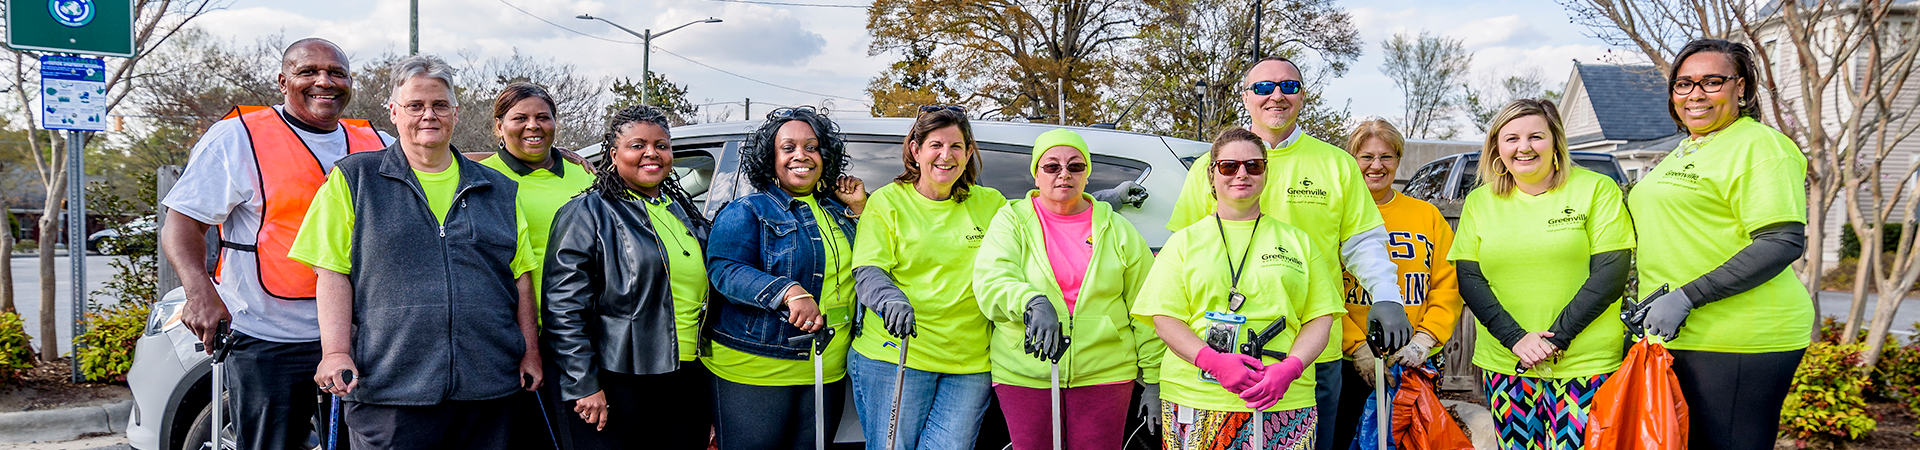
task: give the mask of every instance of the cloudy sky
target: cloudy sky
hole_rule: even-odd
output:
[[[864,8],[776,6],[725,0],[574,1],[570,0],[421,0],[421,50],[457,61],[463,55],[490,57],[519,52],[575,64],[591,75],[639,77],[642,62],[637,39],[601,22],[575,19],[581,13],[604,17],[629,28],[662,30],[707,17],[723,18],[724,23],[695,25],[656,40],[652,68],[690,89],[689,98],[697,103],[737,102],[712,108],[731,108],[738,119],[742,99],[751,98],[759,113],[772,105],[817,104],[827,97],[849,115],[864,111],[864,86],[892,60],[888,54],[869,58]],[[1483,74],[1536,70],[1558,91],[1574,61],[1601,62],[1608,50],[1568,22],[1567,13],[1555,3],[1536,0],[1470,0],[1464,1],[1344,0],[1365,42],[1365,53],[1343,79],[1308,81],[1322,87],[1333,101],[1351,98],[1355,116],[1397,116],[1401,107],[1398,93],[1380,71],[1379,43],[1398,31],[1428,30],[1461,39],[1475,55],[1475,70]],[[407,2],[364,0],[302,2],[236,0],[225,10],[210,13],[197,21],[199,27],[242,43],[277,32],[289,39],[320,35],[341,44],[355,59],[370,59],[389,52],[405,53],[407,45]],[[863,0],[774,0],[829,5],[865,5]]]

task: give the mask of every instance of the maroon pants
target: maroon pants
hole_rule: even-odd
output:
[[[1125,438],[1125,425],[1133,386],[1131,382],[1061,389],[1063,442],[1066,449],[1093,449],[1108,450],[1121,448]],[[1051,409],[1050,389],[1035,389],[1002,384],[993,386],[1007,421],[1013,450],[1044,450],[1052,448]]]

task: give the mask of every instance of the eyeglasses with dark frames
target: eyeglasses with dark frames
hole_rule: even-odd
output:
[[[1678,79],[1671,82],[1670,89],[1673,95],[1680,96],[1691,94],[1696,86],[1706,93],[1716,93],[1721,91],[1728,82],[1741,78],[1737,76],[1732,77],[1717,75],[1709,75],[1697,80]]]

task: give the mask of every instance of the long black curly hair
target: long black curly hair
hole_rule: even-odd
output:
[[[823,160],[820,168],[822,175],[813,192],[831,191],[848,164],[845,152],[845,144],[836,124],[809,105],[791,108],[781,108],[768,113],[766,122],[759,127],[748,137],[742,150],[741,169],[752,186],[764,190],[778,189],[775,175],[776,133],[788,121],[803,121],[809,125],[819,140],[819,151]]]
[[[643,123],[657,125],[671,137],[669,120],[666,114],[656,107],[645,105],[636,105],[619,110],[610,117],[601,143],[604,155],[596,165],[595,180],[586,192],[595,192],[607,199],[617,201],[632,201],[641,199],[614,166],[615,154],[621,149],[615,144],[619,134],[630,126]],[[679,184],[677,175],[670,175],[661,184],[661,192],[674,202],[679,203],[686,210],[688,217],[698,225],[705,225],[709,222],[695,207],[691,197]]]

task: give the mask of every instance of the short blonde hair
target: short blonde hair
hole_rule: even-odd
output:
[[[1349,135],[1346,142],[1346,149],[1349,154],[1356,156],[1362,144],[1369,139],[1377,139],[1389,146],[1392,150],[1395,157],[1402,157],[1405,146],[1405,140],[1402,134],[1392,124],[1382,119],[1371,119],[1358,124]]]
[[[1499,130],[1511,121],[1528,116],[1540,116],[1547,121],[1549,132],[1552,136],[1554,160],[1548,180],[1548,189],[1552,190],[1566,183],[1570,173],[1572,163],[1563,125],[1554,103],[1546,100],[1528,99],[1518,99],[1507,104],[1489,124],[1487,136],[1484,143],[1477,173],[1481,184],[1491,186],[1496,196],[1507,197],[1517,186],[1517,182],[1499,159],[1498,142]]]

